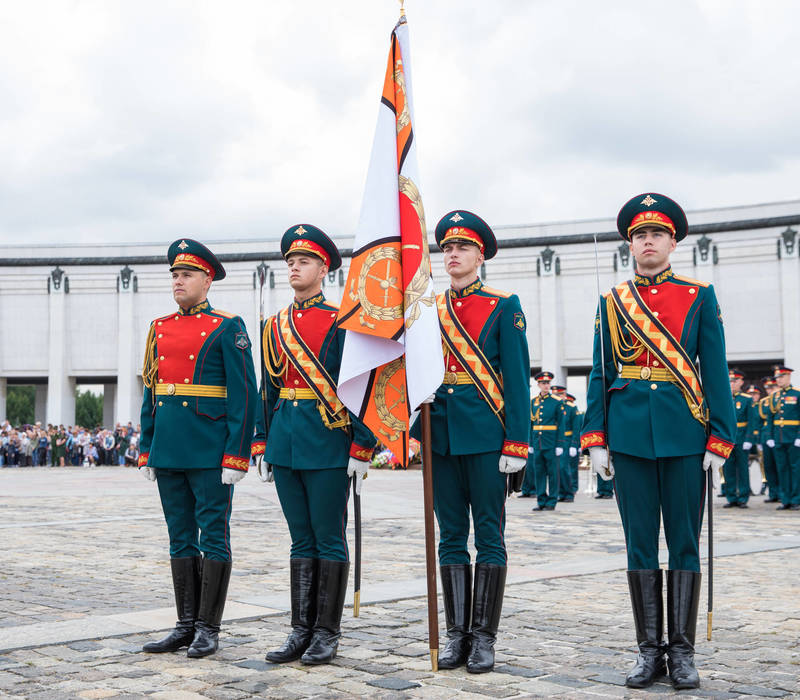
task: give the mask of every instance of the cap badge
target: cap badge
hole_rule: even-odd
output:
[[[457,223],[463,220],[463,216],[462,218],[457,212],[453,217],[450,218],[451,221]]]
[[[296,229],[295,229],[294,233],[301,236],[308,232],[301,226],[300,226]]]
[[[185,240],[182,240],[180,244],[178,246],[179,249],[184,250],[189,247]]]
[[[642,200],[641,204],[642,204],[649,207],[658,202],[656,200],[649,194]]]

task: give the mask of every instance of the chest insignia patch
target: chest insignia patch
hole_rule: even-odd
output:
[[[249,341],[246,332],[238,332],[235,337],[234,345],[238,348],[244,350],[249,347]]]
[[[524,315],[522,312],[514,312],[513,323],[516,328],[524,332],[526,329],[526,323]]]

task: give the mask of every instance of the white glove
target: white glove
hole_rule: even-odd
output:
[[[706,450],[703,461],[703,468],[706,472],[711,468],[712,478],[712,485],[715,490],[720,490],[720,470],[727,459]]]
[[[570,457],[574,457],[577,456],[577,448],[573,446],[569,448],[569,455]]]
[[[272,465],[267,462],[263,459],[263,455],[258,455],[256,458],[257,473],[260,480],[265,483],[270,483],[274,481],[274,475]]]
[[[752,447],[752,443],[750,442],[745,441],[742,445],[742,449],[746,452],[750,450]]]
[[[774,439],[768,439],[766,442],[767,446],[771,448],[773,448],[775,447],[775,443]]]
[[[247,473],[246,471],[228,468],[223,468],[222,473],[221,480],[223,484],[232,485],[238,483]]]
[[[562,455],[563,453],[563,448],[561,447],[556,447],[555,450],[555,454],[557,457]]]
[[[608,451],[605,447],[590,447],[589,452],[591,464],[593,469],[597,474],[601,478],[605,481],[609,481],[613,478],[615,473],[612,460]]]
[[[145,466],[143,467],[139,467],[139,469],[143,474],[146,479],[150,481],[156,481],[156,474],[155,469],[150,467]]]
[[[501,455],[499,462],[499,471],[502,473],[516,473],[525,467],[527,460],[523,458],[505,455]]]
[[[359,460],[353,457],[350,457],[348,462],[347,473],[348,477],[355,477],[355,493],[360,496],[361,492],[362,482],[366,477],[370,462]]]
[[[798,439],[795,439],[794,444],[795,447],[800,447],[800,438],[796,438]]]
[[[424,400],[423,399],[422,404],[433,404],[435,399],[435,392],[428,397]]]

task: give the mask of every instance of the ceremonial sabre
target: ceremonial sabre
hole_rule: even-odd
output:
[[[361,503],[360,496],[356,491],[356,479],[359,479],[358,475],[354,475],[352,479],[354,517],[355,525],[355,551],[354,574],[354,586],[353,613],[354,617],[358,617],[360,610],[361,559],[362,541],[362,532]]]
[[[259,363],[261,372],[262,401],[261,402],[263,413],[265,441],[269,431],[269,414],[266,397],[267,391],[267,383],[266,360],[264,344],[264,333],[266,326],[266,322],[264,310],[264,288],[268,267],[263,261],[257,268],[259,280],[259,308],[260,348],[261,354]],[[267,463],[267,482],[273,481],[272,467],[269,463],[265,462],[265,455],[262,455],[262,462]]]
[[[438,671],[438,662],[439,640],[436,571],[435,542],[433,502],[432,463],[430,412],[430,404],[423,403],[421,407],[422,454],[423,458],[422,464],[423,478],[426,560],[429,644],[431,658],[431,666],[433,671]]]
[[[602,298],[600,288],[599,265],[599,258],[597,240],[597,235],[593,233],[596,268],[596,281],[598,300],[598,312],[601,358],[601,372],[603,388],[602,400],[604,419],[604,430],[606,437],[607,465],[605,469],[606,476],[611,476],[610,467],[610,452],[608,448],[608,432],[607,399],[608,389],[606,385],[605,364],[604,342],[602,322],[602,307],[600,306]]]
[[[707,474],[707,490],[708,512],[708,601],[707,624],[707,640],[710,641],[712,637],[713,592],[713,510],[712,506],[713,494],[713,485],[712,468],[710,465]]]

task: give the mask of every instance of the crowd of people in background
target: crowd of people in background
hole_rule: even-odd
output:
[[[125,425],[118,423],[113,430],[98,426],[92,429],[81,426],[48,425],[44,426],[39,422],[14,427],[6,420],[0,426],[0,467],[75,466],[91,467],[100,465],[133,466],[138,465],[140,426],[134,427],[130,422]]]

